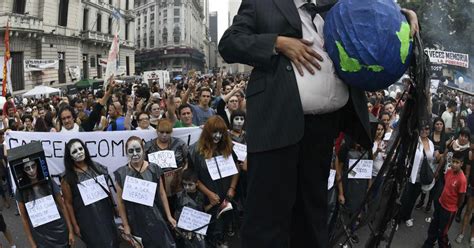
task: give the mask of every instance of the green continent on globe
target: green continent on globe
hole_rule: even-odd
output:
[[[380,72],[384,70],[384,67],[379,65],[371,65],[367,66],[367,69],[374,72]]]
[[[340,64],[342,70],[348,72],[356,72],[360,71],[362,67],[357,59],[351,58],[349,56],[340,42],[336,41],[336,45],[338,49],[339,54]]]
[[[401,44],[400,45],[400,55],[402,63],[405,64],[407,56],[408,56],[410,44],[410,36],[409,38],[410,32],[410,27],[408,23],[406,22],[402,22],[401,24],[400,31],[396,32],[396,33]]]

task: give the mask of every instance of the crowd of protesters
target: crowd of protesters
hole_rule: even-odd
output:
[[[16,100],[8,96],[0,118],[0,141],[4,142],[4,134],[10,130],[30,132],[95,132],[133,130],[156,130],[156,138],[146,143],[134,135],[126,141],[126,152],[130,162],[114,172],[106,170],[108,166],[93,162],[82,140],[74,139],[68,142],[65,149],[64,165],[66,170],[61,181],[61,187],[54,186],[49,192],[54,193],[63,221],[50,228],[31,228],[23,203],[44,195],[17,193],[16,197],[28,240],[32,247],[66,247],[79,237],[90,247],[119,247],[118,231],[113,220],[115,209],[120,220],[122,237],[133,244],[134,236],[141,237],[145,247],[226,247],[239,228],[240,218],[245,211],[247,162],[238,159],[232,148],[234,142],[246,145],[245,119],[246,115],[245,95],[247,79],[244,75],[232,76],[218,74],[203,76],[190,74],[188,78],[168,83],[161,88],[156,82],[139,82],[118,84],[111,80],[106,90],[91,91],[83,90],[77,94],[60,97]],[[471,247],[474,247],[474,229],[468,230],[474,205],[474,177],[471,172],[471,131],[474,127],[474,101],[452,91],[444,91],[432,97],[433,118],[424,122],[419,131],[419,143],[414,158],[409,164],[407,183],[401,198],[400,220],[409,228],[423,221],[431,222],[424,247],[433,247],[436,239],[441,248],[450,246],[447,232],[453,220],[463,223],[455,242],[462,243],[465,234],[469,236]],[[342,132],[335,142],[332,167],[335,171],[335,184],[329,190],[329,230],[334,231],[337,211],[352,217],[363,203],[368,188],[372,187],[385,159],[389,141],[397,127],[407,95],[402,93],[403,87],[408,87],[410,80],[405,80],[401,90],[367,93],[367,110],[373,123],[373,148],[368,152]],[[117,206],[108,198],[86,206],[80,199],[77,183],[103,175],[109,178],[113,173],[117,192]],[[158,188],[152,208],[121,199],[127,176],[156,183]],[[149,154],[165,150],[173,150],[180,173],[181,192],[165,192],[163,185],[163,174],[170,170],[146,160]],[[212,218],[206,236],[179,229],[176,225],[184,206],[211,214]],[[211,178],[205,161],[217,156],[234,159],[238,174],[215,180]],[[372,179],[356,179],[348,177],[351,160],[373,160]],[[5,207],[11,207],[12,185],[6,165],[5,147],[3,147],[0,174],[7,188],[0,190]],[[188,144],[172,136],[173,128],[202,127],[202,134],[195,144]],[[436,178],[432,185],[423,185],[420,181],[420,165],[426,158]],[[427,212],[433,211],[433,218],[413,220],[412,209],[423,209]],[[25,163],[24,172],[34,181],[35,164]],[[217,217],[228,201],[233,203],[233,213]],[[360,242],[355,232],[358,222],[349,228],[352,243]],[[0,220],[0,226],[11,246],[15,247],[5,224]],[[374,198],[380,197],[380,191],[376,191]]]

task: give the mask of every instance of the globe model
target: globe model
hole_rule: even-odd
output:
[[[367,91],[373,91],[386,88],[397,81],[407,69],[410,61],[412,46],[409,23],[393,0],[340,0],[328,13],[325,20],[324,32],[326,49],[333,62],[339,76],[345,83]]]

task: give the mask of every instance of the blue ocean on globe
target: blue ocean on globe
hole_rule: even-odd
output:
[[[412,44],[410,36],[410,27],[408,21],[400,11],[400,7],[392,0],[340,0],[327,14],[324,27],[325,47],[333,62],[339,76],[345,83],[367,91],[374,91],[386,88],[397,81],[407,69],[410,63]]]

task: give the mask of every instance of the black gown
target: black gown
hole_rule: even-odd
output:
[[[61,217],[60,219],[33,228],[33,226],[30,219],[28,217],[30,229],[32,233],[33,238],[38,248],[62,248],[69,247],[68,229],[62,214],[59,207],[56,205],[57,208]],[[16,190],[16,200],[19,202],[26,203],[52,194],[53,196],[61,193],[55,182],[51,182],[52,192],[51,192],[49,184],[45,184],[37,185],[27,189],[20,191]]]
[[[157,183],[157,187],[153,207],[148,206],[124,200],[123,200],[126,210],[128,221],[132,234],[135,236],[141,237],[144,247],[149,248],[175,248],[176,244],[160,211],[162,204],[160,196],[160,178],[162,174],[161,168],[157,165],[153,163],[149,163],[149,165],[145,171],[139,174],[127,165],[121,167],[114,172],[116,182],[123,190],[126,176],[133,177],[148,181]]]
[[[115,224],[112,204],[108,197],[94,203],[85,206],[83,201],[77,184],[71,187],[73,208],[78,225],[80,228],[81,238],[89,248],[114,248],[119,247],[118,231]],[[77,172],[78,181],[82,182],[103,174],[108,182],[108,176],[107,168],[97,163],[94,163],[99,172],[95,172],[92,168],[85,172]]]

